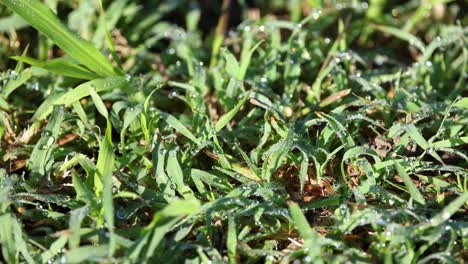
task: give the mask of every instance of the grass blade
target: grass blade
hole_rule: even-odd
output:
[[[113,150],[112,135],[112,128],[109,120],[108,122],[105,137],[101,142],[96,168],[95,181],[95,189],[97,197],[102,197],[102,212],[108,229],[111,234],[110,235],[109,256],[112,256],[115,249],[115,243],[113,234],[114,230],[114,212],[112,188],[112,175],[114,167],[114,162],[115,158]]]
[[[456,213],[456,211],[468,202],[468,192],[464,192],[464,193],[449,204],[439,213],[433,217],[430,221],[430,222],[432,226],[436,226],[441,224],[450,219],[451,216]]]
[[[200,139],[196,138],[191,132],[191,131],[186,128],[178,119],[171,115],[166,113],[161,112],[160,114],[163,119],[171,126],[183,135],[194,142],[194,143],[198,144],[200,143]]]
[[[240,110],[241,108],[245,103],[248,100],[250,93],[247,93],[239,102],[234,108],[224,115],[219,119],[215,126],[215,131],[218,132],[228,124]]]
[[[68,251],[61,260],[61,262],[66,263],[83,263],[88,261],[91,262],[101,262],[99,261],[106,257],[108,250],[108,245],[88,245],[90,246],[85,246]]]
[[[1,0],[1,2],[7,6],[43,34],[49,38],[69,55],[102,77],[117,75],[116,74],[112,65],[103,54],[99,52],[96,48],[86,41],[78,37],[65,27],[54,13],[44,4],[37,0]]]
[[[395,163],[395,169],[396,167],[398,173],[402,179],[409,192],[411,197],[416,201],[423,205],[425,204],[425,200],[417,188],[414,184],[409,176],[401,165],[397,163]]]
[[[444,163],[439,155],[434,151],[427,151],[430,149],[431,145],[419,132],[416,127],[413,124],[409,124],[405,126],[405,129],[408,134],[416,143],[417,144],[426,151],[438,161],[443,164],[445,164]]]
[[[15,79],[10,79],[6,86],[5,87],[2,91],[2,97],[6,99],[13,92],[22,85],[26,83],[32,76],[32,70],[29,68],[24,70],[19,73],[19,77]]]
[[[176,150],[172,150],[168,152],[167,165],[167,169],[166,169],[168,176],[176,185],[177,190],[183,197],[187,199],[191,197],[193,197],[193,193],[191,189],[184,183],[184,177],[182,169],[177,158],[177,152]]]
[[[310,226],[307,219],[306,219],[299,206],[295,203],[291,203],[289,206],[291,216],[295,224],[297,229],[302,237],[307,240],[309,239],[313,239],[318,237],[318,235]]]
[[[233,264],[238,263],[237,258],[237,236],[236,225],[235,220],[233,216],[228,217],[228,225],[227,244],[227,248],[229,260],[230,261],[228,262]]]
[[[87,80],[91,80],[99,78],[99,76],[91,71],[77,64],[72,60],[68,58],[59,58],[50,60],[45,62],[28,57],[24,56],[13,56],[12,59],[29,64],[30,65],[42,68],[50,72],[74,78]]]
[[[64,119],[65,114],[63,106],[55,107],[50,119],[41,137],[35,146],[32,152],[28,162],[28,166],[35,175],[40,176],[44,176],[48,170],[46,164],[51,154],[51,150],[53,146],[58,138],[60,131],[60,127]]]
[[[407,32],[406,31],[391,27],[379,25],[374,27],[381,31],[392,35],[402,40],[406,41],[412,45],[413,45],[418,48],[423,54],[425,50],[425,46],[423,42],[418,38],[411,34]]]
[[[81,99],[90,95],[89,89],[94,88],[96,92],[100,92],[109,90],[114,89],[124,89],[129,84],[125,77],[107,77],[109,78],[98,79],[87,82],[80,85],[54,100],[48,100],[44,102],[34,114],[33,119],[41,120],[45,118],[50,114],[52,110],[54,105],[61,105],[69,106],[75,102]]]

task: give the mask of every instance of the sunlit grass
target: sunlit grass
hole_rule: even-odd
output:
[[[0,0],[0,246],[0,261],[38,263],[118,262],[129,263],[199,263],[380,262],[413,263],[439,262],[460,263],[467,259],[468,249],[467,110],[466,68],[468,59],[466,19],[458,2],[441,0],[396,4],[392,1],[279,1],[248,6],[241,1],[223,1],[210,7],[196,1],[76,1]],[[220,12],[230,5],[231,11]]]

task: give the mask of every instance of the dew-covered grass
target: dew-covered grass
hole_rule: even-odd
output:
[[[468,258],[468,159],[467,18],[465,1],[427,0],[396,1],[280,0],[272,1],[118,0],[112,1],[0,0],[0,263],[284,263],[464,263]]]

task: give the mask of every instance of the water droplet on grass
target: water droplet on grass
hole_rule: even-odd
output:
[[[31,86],[31,88],[35,91],[39,91],[39,89],[40,87],[38,82],[34,82]]]
[[[125,220],[127,217],[127,216],[126,212],[122,210],[118,210],[116,213],[116,217],[121,220]]]
[[[177,92],[174,91],[170,93],[168,97],[171,99],[172,99],[178,95]]]

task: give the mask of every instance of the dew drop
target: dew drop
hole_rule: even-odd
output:
[[[121,220],[125,220],[127,218],[127,214],[122,210],[118,210],[116,213],[116,217]]]
[[[31,86],[32,89],[36,91],[39,91],[39,83],[38,82],[34,82]]]

